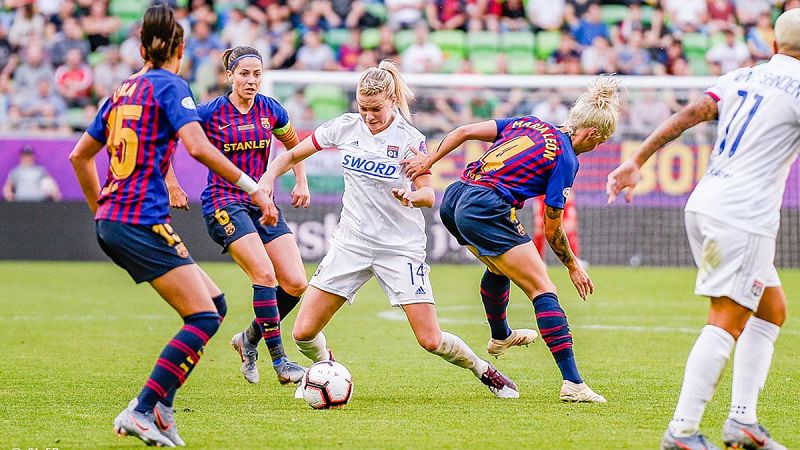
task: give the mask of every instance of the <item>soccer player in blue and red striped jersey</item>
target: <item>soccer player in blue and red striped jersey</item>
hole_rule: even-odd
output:
[[[253,287],[253,306],[255,318],[247,329],[233,336],[231,344],[242,360],[241,370],[246,380],[252,383],[258,382],[259,375],[256,363],[258,343],[263,338],[269,351],[273,367],[281,384],[300,381],[305,369],[287,358],[281,338],[280,322],[297,304],[308,283],[299,249],[280,210],[277,225],[268,227],[259,223],[259,211],[242,189],[209,171],[208,185],[200,196],[209,236],[231,256],[249,277]],[[239,46],[223,52],[223,65],[232,88],[230,92],[198,107],[203,127],[209,139],[226,157],[251,177],[258,179],[266,172],[273,136],[280,140],[287,149],[293,148],[299,141],[283,106],[276,100],[258,93],[263,70],[262,57],[256,49],[248,46]],[[307,207],[310,200],[304,165],[294,166],[297,183],[292,194],[292,204],[296,207]]]
[[[619,113],[618,82],[610,77],[600,77],[576,100],[565,126],[557,127],[531,116],[492,120],[459,127],[444,138],[437,151],[429,156],[421,155],[402,161],[410,178],[426,172],[436,162],[470,138],[494,143],[480,159],[468,165],[460,180],[450,185],[445,192],[440,210],[442,222],[461,245],[465,246],[488,267],[482,279],[480,291],[491,332],[486,351],[497,357],[513,346],[529,344],[538,336],[534,330],[511,330],[505,320],[511,280],[518,285],[533,303],[538,327],[562,374],[561,400],[576,402],[606,402],[604,398],[586,385],[578,372],[572,347],[572,338],[564,311],[558,301],[555,284],[549,278],[543,260],[516,217],[516,209],[521,208],[527,199],[543,196],[546,207],[544,226],[547,239],[553,251],[568,269],[570,277],[582,299],[593,292],[593,283],[572,252],[562,224],[563,209],[579,167],[577,155],[592,150],[609,138],[615,129]]]
[[[169,199],[164,180],[179,138],[183,140],[190,154],[225,179],[236,184],[249,193],[254,204],[265,212],[277,213],[272,202],[251,178],[218,152],[205,136],[187,83],[177,76],[183,54],[183,30],[169,7],[163,4],[148,8],[144,16],[141,34],[142,52],[146,64],[142,71],[121,84],[110,99],[105,102],[90,126],[73,149],[70,158],[87,202],[95,215],[98,242],[106,254],[138,283],[146,281],[183,317],[184,325],[162,351],[143,389],[114,420],[114,431],[119,435],[134,435],[149,445],[168,446],[183,445],[174,421],[172,402],[175,392],[186,380],[202,355],[207,341],[215,334],[226,311],[224,296],[206,274],[195,264],[178,235],[169,224]],[[106,181],[101,190],[94,158],[104,146],[108,146],[110,165]]]

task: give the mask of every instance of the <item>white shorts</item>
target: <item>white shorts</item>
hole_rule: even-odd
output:
[[[417,303],[435,303],[429,278],[430,266],[425,263],[425,253],[401,252],[372,248],[362,244],[349,241],[343,242],[333,238],[328,252],[319,265],[309,284],[323,291],[343,297],[351,304],[357,291],[374,275],[378,283],[387,295],[392,306],[398,306]]]
[[[695,294],[710,297],[729,297],[737,303],[753,311],[757,308],[765,288],[781,285],[774,261],[776,242],[775,238],[752,233],[727,225],[720,220],[698,213],[687,211],[685,215],[685,223],[692,254],[698,269]]]

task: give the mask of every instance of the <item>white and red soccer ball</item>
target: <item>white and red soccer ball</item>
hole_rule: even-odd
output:
[[[352,375],[346,367],[340,363],[333,361],[320,361],[310,366],[301,381],[302,385],[303,398],[314,409],[342,408],[352,398],[353,388]]]

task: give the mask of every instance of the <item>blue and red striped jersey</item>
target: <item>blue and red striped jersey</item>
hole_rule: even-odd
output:
[[[516,208],[521,208],[527,199],[544,195],[547,206],[563,209],[579,167],[577,157],[572,147],[570,138],[556,127],[533,116],[497,119],[497,136],[494,143],[480,159],[469,164],[460,179],[466,183],[490,187]]]
[[[164,179],[178,140],[177,132],[183,126],[193,121],[200,121],[188,84],[174,73],[161,69],[152,69],[140,75],[134,76],[122,83],[102,106],[87,131],[91,137],[107,145],[110,161],[107,178],[101,193],[95,220],[107,220],[132,224],[151,225],[169,221],[169,198]]]
[[[266,172],[273,134],[282,135],[290,128],[288,114],[284,107],[276,100],[257,93],[253,106],[244,115],[236,108],[226,94],[198,107],[198,112],[204,129],[210,141],[238,167],[256,181]],[[207,215],[233,202],[251,203],[249,195],[240,188],[226,181],[215,173],[209,171],[207,186],[201,194],[203,214]]]

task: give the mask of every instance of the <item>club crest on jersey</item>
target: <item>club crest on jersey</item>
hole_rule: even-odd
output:
[[[263,117],[260,120],[262,127],[268,130],[270,129],[269,118]]]
[[[397,158],[399,153],[399,148],[398,146],[388,145],[387,148],[387,156],[391,158]]]
[[[754,297],[760,297],[763,293],[764,289],[764,285],[762,281],[758,280],[754,280],[752,285],[751,288],[751,295]]]
[[[568,198],[569,195],[571,191],[571,188],[569,187],[567,187],[563,189],[562,194],[565,199]]]

